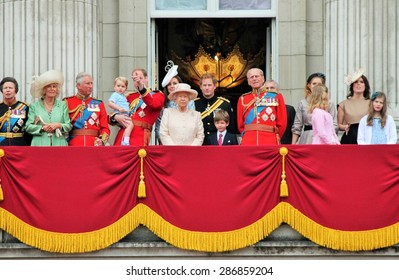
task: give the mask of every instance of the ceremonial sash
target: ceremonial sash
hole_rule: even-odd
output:
[[[22,103],[21,103],[14,108],[15,109],[9,110],[1,117],[0,118],[0,131],[3,132],[7,132],[8,122],[10,123],[10,130],[12,131],[13,128],[19,119],[20,118],[12,117],[11,116],[13,111],[26,111],[26,105]],[[4,140],[6,138],[4,137],[0,137],[0,142]]]
[[[133,115],[136,111],[137,109],[141,107],[144,102],[142,98],[138,97],[139,101],[138,100],[137,104],[134,104],[137,99],[137,98],[132,101],[130,105],[130,107],[129,116]],[[152,95],[156,93],[155,91],[152,91],[148,94]]]
[[[264,104],[265,103],[261,101],[264,100],[268,98],[274,99],[275,98],[277,94],[273,92],[267,92],[259,101],[260,106],[255,103],[257,102],[251,102],[252,104],[250,105],[254,104],[254,107],[251,108],[245,120],[245,124],[251,124],[259,112],[260,112],[266,108],[266,106],[262,106],[262,104]],[[255,111],[255,106],[257,110]]]
[[[218,99],[215,103],[210,106],[208,110],[205,110],[205,111],[201,113],[201,119],[203,119],[210,115],[213,111],[217,109],[224,101],[222,99]]]
[[[137,99],[133,100],[131,104],[131,107],[129,112],[129,116],[133,115],[135,112],[144,102],[141,98],[137,98],[140,100],[136,103],[138,104],[133,104],[135,103]]]
[[[84,123],[88,120],[92,113],[92,112],[88,110],[88,106],[85,106],[85,108],[81,115],[81,117],[77,118],[73,126],[74,129],[80,129],[84,127]],[[93,99],[86,105],[99,105],[101,102],[102,101]]]

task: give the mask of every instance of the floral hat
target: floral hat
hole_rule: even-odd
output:
[[[347,86],[349,86],[357,80],[363,75],[364,75],[364,69],[362,68],[360,68],[353,73],[345,76],[345,81],[344,81]]]
[[[191,86],[185,83],[180,83],[175,86],[175,90],[168,95],[168,99],[171,100],[175,100],[176,98],[176,94],[180,92],[185,92],[189,94],[190,101],[196,98],[198,94],[198,92],[190,87]]]

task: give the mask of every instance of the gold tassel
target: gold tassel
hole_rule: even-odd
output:
[[[288,189],[286,181],[283,178],[282,181],[280,185],[280,197],[288,197]]]
[[[0,180],[0,201],[3,201],[4,200],[4,196],[1,184],[1,177]],[[2,158],[5,154],[3,149],[0,149],[0,158]]]
[[[138,154],[140,158],[140,167],[141,165],[140,174],[140,180],[138,188],[138,197],[141,198],[145,198],[146,196],[146,188],[144,180],[143,162],[144,158],[147,154],[146,150],[144,149],[140,149],[138,152]]]
[[[285,170],[285,157],[288,153],[288,149],[286,147],[282,147],[279,151],[281,156],[282,156],[282,171],[280,189],[280,197],[288,197],[288,188],[287,184],[285,180],[286,179]]]
[[[3,201],[4,199],[3,191],[1,185],[1,183],[0,184],[0,201]],[[1,180],[0,178],[0,183],[1,181]]]

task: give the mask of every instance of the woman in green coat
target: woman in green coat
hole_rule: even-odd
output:
[[[68,146],[66,139],[72,127],[69,116],[67,104],[63,101],[57,99],[64,81],[63,74],[59,71],[55,70],[51,70],[44,73],[33,81],[31,84],[31,93],[33,97],[39,97],[41,98],[30,106],[26,128],[26,132],[32,134],[33,138],[32,139],[31,146]]]

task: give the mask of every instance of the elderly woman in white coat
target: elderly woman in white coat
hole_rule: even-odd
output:
[[[195,99],[198,95],[197,91],[191,89],[190,85],[184,83],[176,84],[174,91],[169,94],[168,99],[176,102],[178,108],[165,108],[160,126],[160,137],[163,145],[175,145],[198,146],[202,145],[204,138],[204,129],[200,113],[194,110],[189,109],[188,106],[189,101]]]

